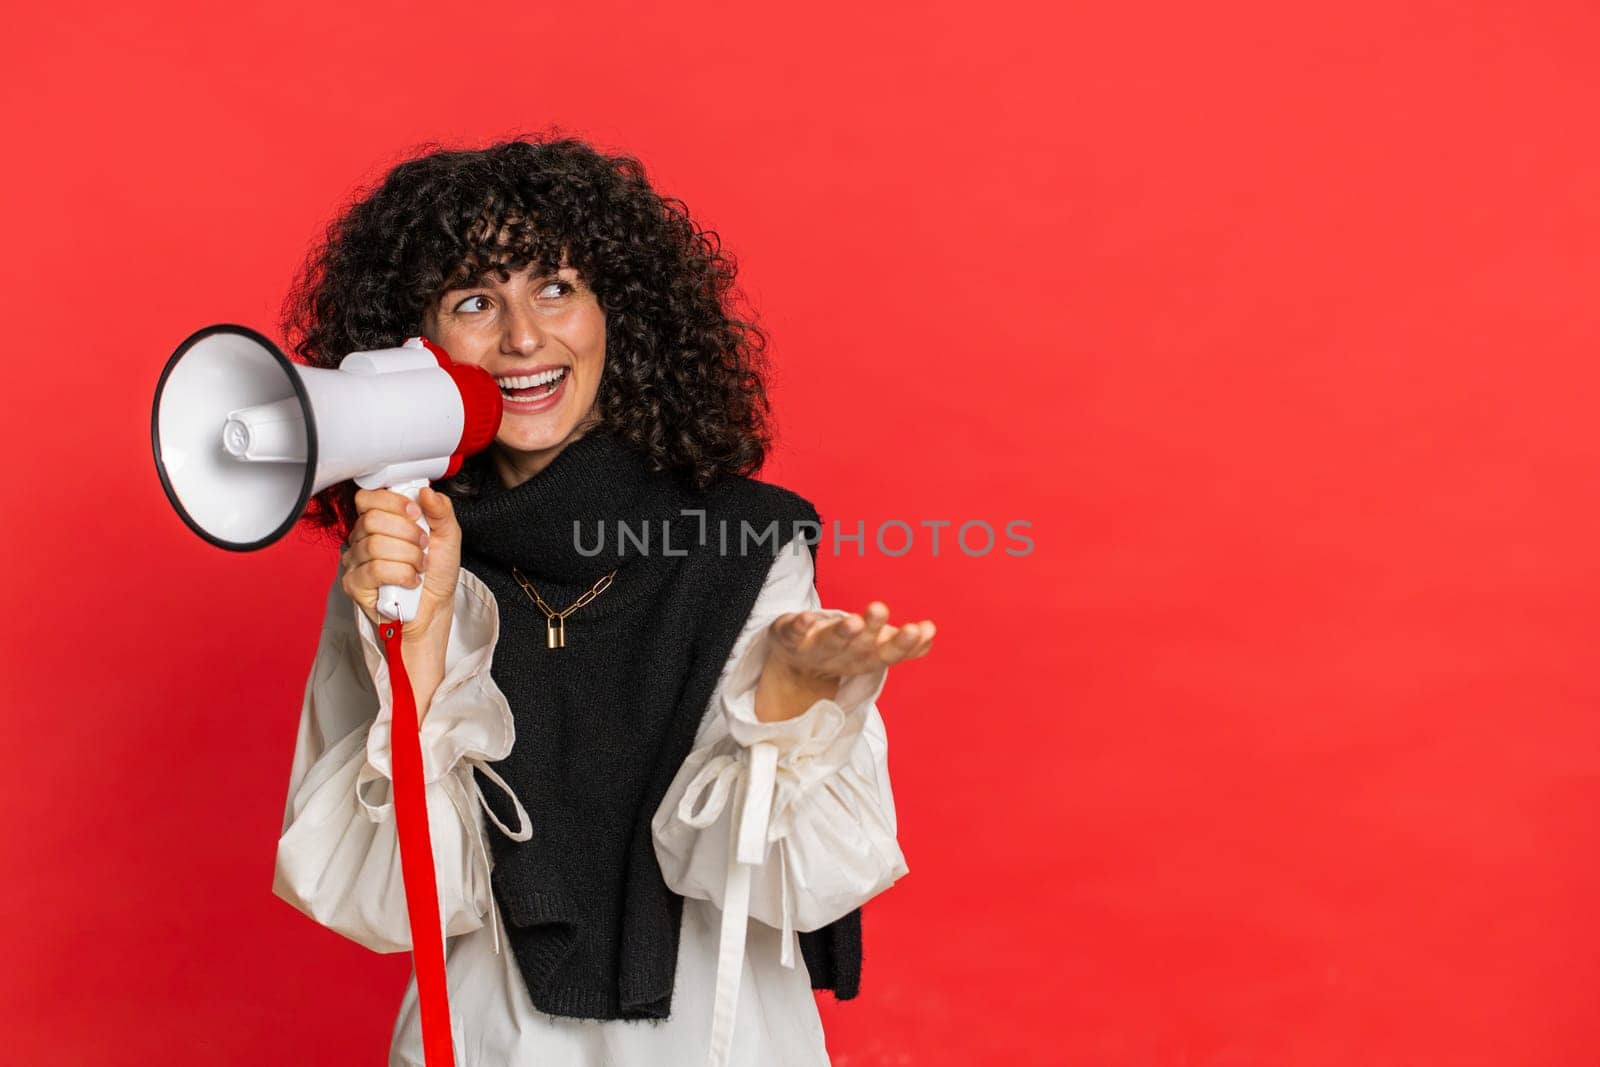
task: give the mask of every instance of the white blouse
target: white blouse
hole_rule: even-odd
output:
[[[665,1020],[591,1020],[547,1015],[534,1007],[501,925],[489,878],[493,861],[486,831],[526,840],[534,830],[520,801],[489,764],[506,758],[515,740],[511,708],[489,673],[500,625],[496,598],[476,575],[461,569],[444,677],[420,726],[427,800],[446,947],[447,984],[457,1067],[672,1067],[702,1063],[798,1067],[829,1063],[821,1023],[797,936],[841,918],[909,872],[898,844],[883,722],[876,705],[888,668],[845,679],[835,699],[820,699],[799,717],[765,724],[755,717],[755,689],[765,660],[768,625],[780,614],[807,609],[838,618],[849,612],[820,608],[809,549],[796,539],[778,554],[708,703],[693,746],[652,820],[653,842],[664,880],[684,901],[671,1011]],[[341,589],[342,569],[330,588],[321,640],[306,686],[273,891],[312,919],[378,952],[410,951],[410,935],[390,787],[391,698],[387,662],[371,622]],[[424,1067],[414,971],[392,1032],[389,1067]],[[478,790],[476,767],[511,799],[519,824],[502,825]]]

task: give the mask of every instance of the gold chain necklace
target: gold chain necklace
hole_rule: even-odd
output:
[[[545,603],[531,584],[514,566],[511,572],[527,594],[547,617],[547,647],[551,649],[565,647],[565,632],[564,621],[566,616],[589,602],[610,586],[616,570],[605,575],[563,611],[556,612]]]

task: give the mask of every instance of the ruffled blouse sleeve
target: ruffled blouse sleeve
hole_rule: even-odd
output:
[[[784,613],[807,610],[838,619],[851,612],[821,608],[809,549],[796,539],[779,553],[712,696],[693,749],[675,777],[652,820],[655,851],[667,885],[680,895],[712,901],[723,913],[711,1063],[727,1053],[747,916],[783,930],[782,964],[794,967],[794,931],[812,931],[843,917],[909,872],[897,840],[897,822],[888,773],[886,734],[876,701],[884,686],[888,667],[844,679],[835,697],[820,699],[798,717],[764,724],[755,716],[755,692],[767,655],[768,625]]]
[[[328,595],[324,626],[305,690],[283,826],[276,855],[274,893],[319,923],[379,952],[409,951],[411,939],[392,797],[390,742],[393,714],[388,665],[372,622],[344,593],[337,576]],[[520,800],[488,764],[508,756],[515,737],[509,705],[488,672],[500,628],[494,595],[464,567],[458,581],[445,673],[420,728],[426,798],[442,919],[447,938],[494,923],[496,952],[501,944],[489,878],[492,860],[479,807],[513,840],[527,840],[532,830]],[[480,791],[472,770],[479,769],[509,795],[520,823],[514,831],[498,821]]]

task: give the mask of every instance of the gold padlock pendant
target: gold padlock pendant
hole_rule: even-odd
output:
[[[564,618],[558,615],[547,617],[547,647],[552,649],[564,647],[565,643],[564,632]]]

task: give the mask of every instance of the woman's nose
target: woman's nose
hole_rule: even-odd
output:
[[[511,304],[505,319],[505,327],[502,338],[503,349],[509,353],[533,354],[541,347],[543,338],[535,317],[530,310]]]

